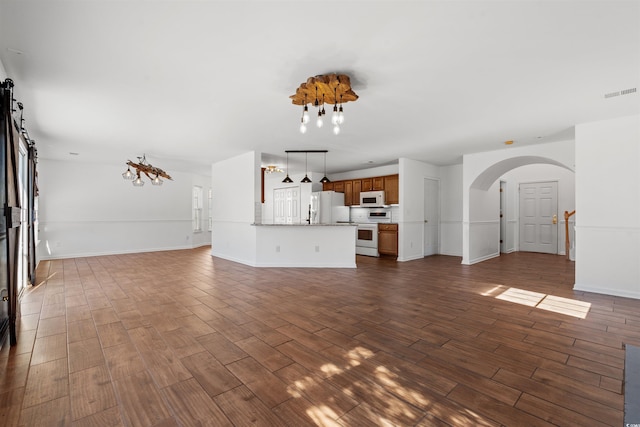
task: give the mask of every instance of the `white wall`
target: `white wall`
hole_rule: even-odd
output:
[[[499,234],[500,230],[499,215],[499,178],[507,172],[515,168],[534,163],[543,164],[551,164],[572,169],[574,164],[574,141],[564,141],[555,143],[539,144],[521,147],[510,147],[495,151],[463,155],[463,180],[462,184],[463,218],[462,231],[463,247],[462,264],[473,264],[499,255]]]
[[[341,173],[330,174],[329,178],[333,181],[347,180],[352,179],[365,178],[398,174],[399,172],[399,165],[397,164],[388,165],[380,166],[364,169],[355,170]]]
[[[423,258],[424,234],[424,179],[429,178],[440,180],[439,167],[427,163],[405,158],[399,158],[399,196],[400,206],[398,222],[398,261],[405,261]]]
[[[250,152],[216,163],[212,165],[213,217],[212,244],[211,255],[250,265],[256,265],[256,227],[251,225],[262,220],[261,193],[260,153]]]
[[[194,247],[191,214],[191,197],[194,180],[199,182],[208,181],[208,178],[185,173],[170,171],[174,181],[166,180],[163,186],[153,186],[148,180],[142,188],[133,187],[130,181],[123,180],[121,175],[126,169],[126,165],[89,164],[78,161],[66,161],[39,159],[38,167],[39,207],[39,244],[37,248],[38,259],[62,258],[188,248]],[[197,245],[206,243],[199,239]]]
[[[576,277],[575,289],[636,298],[640,297],[640,117],[638,115],[579,125],[576,129]]]
[[[5,69],[4,66],[0,60],[0,81],[3,81],[8,77]]]
[[[462,256],[462,164],[440,168],[441,182],[440,201],[441,199],[440,226],[441,230],[440,239],[440,253],[444,255],[455,256]]]
[[[535,164],[515,168],[499,178],[507,183],[505,212],[507,224],[506,252],[519,251],[519,184],[524,183],[554,181],[558,182],[558,254],[565,255],[565,234],[564,211],[572,212],[575,208],[575,175],[571,170],[553,165]],[[574,225],[575,215],[569,219],[570,233]]]

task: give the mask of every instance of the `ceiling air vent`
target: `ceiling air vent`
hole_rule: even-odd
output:
[[[631,89],[627,89],[615,92],[608,93],[604,95],[604,98],[610,98],[619,96],[624,95],[635,93],[637,92],[637,88],[629,88]]]

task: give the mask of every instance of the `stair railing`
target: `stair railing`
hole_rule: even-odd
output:
[[[569,226],[569,218],[574,215],[576,211],[574,210],[571,212],[565,211],[564,213],[565,227],[565,249],[566,259],[570,261],[570,247]]]

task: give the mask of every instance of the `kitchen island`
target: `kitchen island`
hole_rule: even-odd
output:
[[[330,268],[356,268],[356,257],[355,251],[357,228],[355,224],[347,223],[332,224],[254,224],[256,232],[256,267],[307,267]]]

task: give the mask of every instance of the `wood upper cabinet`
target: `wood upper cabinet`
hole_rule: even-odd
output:
[[[399,204],[399,176],[400,175],[396,174],[383,177],[384,179],[385,201],[386,204]]]
[[[399,174],[376,177],[348,180],[336,181],[328,183],[323,183],[323,191],[328,191],[332,190],[337,192],[341,192],[345,194],[345,206],[358,206],[360,203],[360,193],[364,191],[385,191],[385,199],[386,204],[399,204]]]
[[[353,180],[353,188],[352,201],[352,205],[356,206],[360,205],[360,194],[362,186],[362,181],[360,180]]]
[[[344,196],[345,206],[350,206],[354,203],[352,203],[353,195],[353,181],[349,180],[348,181],[344,181]]]
[[[372,191],[375,191],[384,190],[384,177],[373,177],[372,180]]]
[[[380,255],[386,255],[396,257],[398,256],[398,224],[378,224],[378,251]]]

